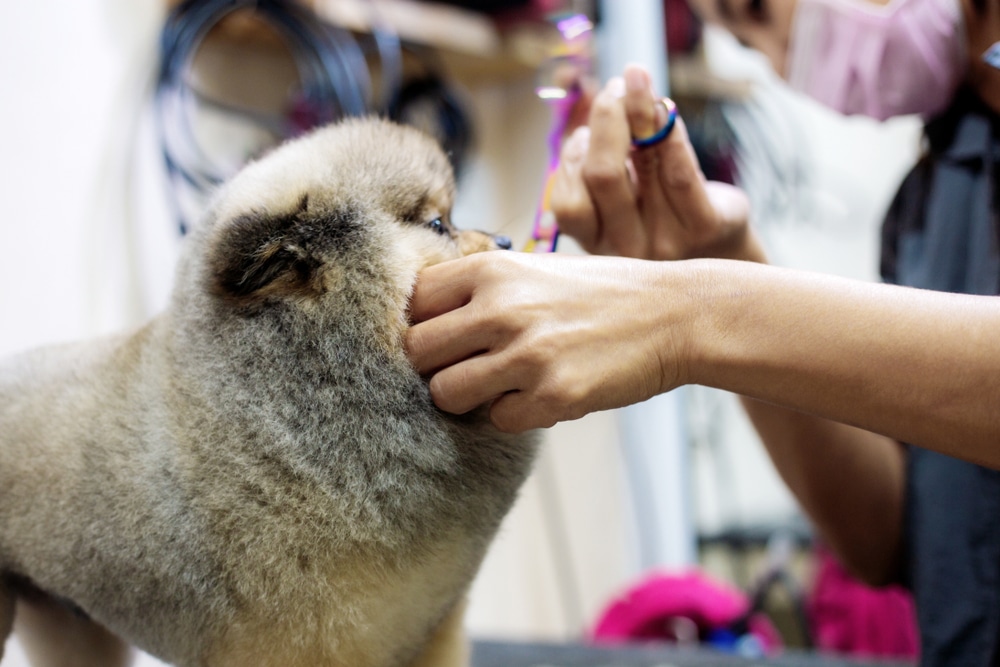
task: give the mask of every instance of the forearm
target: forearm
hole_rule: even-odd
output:
[[[688,334],[681,381],[721,388],[779,406],[840,422],[1000,469],[1000,329],[1000,299],[940,293],[866,283],[740,262],[698,260],[675,267],[684,273],[697,303]]]
[[[893,580],[898,571],[905,481],[905,451],[895,440],[873,433],[743,396],[743,404],[778,472],[824,541],[853,573],[870,584],[882,584]]]

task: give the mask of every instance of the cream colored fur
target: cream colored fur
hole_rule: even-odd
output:
[[[182,667],[450,667],[468,662],[461,630],[461,601],[490,541],[531,465],[534,441],[497,432],[480,413],[454,418],[438,411],[402,350],[407,302],[420,268],[494,246],[490,236],[454,230],[448,219],[454,187],[447,159],[430,139],[413,130],[374,120],[353,120],[288,143],[241,172],[221,190],[209,214],[186,242],[171,304],[165,312],[137,331],[100,340],[34,351],[0,363],[0,642],[9,630],[14,598],[22,599],[17,626],[32,644],[66,641],[55,628],[74,625],[79,647],[92,643],[112,661],[127,661],[124,641]],[[59,660],[40,657],[37,667],[55,667]]]

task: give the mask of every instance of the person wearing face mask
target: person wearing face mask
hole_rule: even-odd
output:
[[[591,253],[619,257],[570,257],[493,253],[430,267],[422,273],[413,298],[407,343],[415,366],[430,377],[431,394],[442,409],[460,414],[485,403],[499,428],[518,431],[633,403],[684,384],[703,384],[739,393],[775,465],[823,537],[850,569],[871,583],[905,582],[915,594],[924,665],[1000,665],[1000,324],[998,219],[1000,142],[1000,1],[990,0],[892,0],[887,5],[851,0],[696,0],[699,11],[766,55],[791,84],[843,113],[886,117],[917,112],[927,119],[927,151],[901,186],[885,221],[882,268],[887,284],[871,284],[767,266],[741,190],[705,180],[695,160],[682,120],[659,142],[633,141],[655,135],[668,118],[641,67],[629,67],[594,98],[588,123],[565,142],[551,202],[561,229]]]
[[[904,114],[920,114],[925,120],[926,151],[899,188],[883,223],[881,272],[885,282],[941,291],[995,296],[1000,290],[1000,257],[998,253],[1000,198],[1000,4],[994,0],[893,0],[886,5],[853,0],[754,0],[747,4],[695,0],[703,14],[729,28],[742,41],[763,51],[792,87],[843,114],[860,114],[882,120]],[[892,490],[898,521],[861,555],[851,527],[852,516],[835,511],[837,495],[819,493],[821,470],[801,456],[809,431],[790,436],[782,431],[792,422],[773,409],[750,405],[749,410],[778,468],[846,562],[872,582],[901,581],[913,591],[921,633],[923,664],[1000,665],[1000,473],[919,447],[905,447],[893,465],[898,485]],[[876,568],[858,565],[880,552],[882,563]],[[891,452],[894,441],[876,445]]]

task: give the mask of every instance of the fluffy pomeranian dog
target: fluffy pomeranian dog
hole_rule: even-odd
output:
[[[283,145],[223,185],[208,213],[186,243],[167,310],[134,333],[25,353],[0,363],[0,653],[13,624],[37,667],[127,664],[132,645],[181,667],[449,667],[468,663],[461,621],[463,598],[502,519],[529,471],[535,450],[533,437],[502,434],[490,425],[483,411],[460,417],[440,413],[403,351],[408,299],[421,268],[498,245],[489,234],[456,230],[448,219],[455,187],[449,162],[433,140],[415,130],[370,118],[336,124]]]

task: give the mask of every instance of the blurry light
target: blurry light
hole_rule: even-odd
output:
[[[557,22],[557,28],[568,42],[593,29],[593,25],[587,17],[579,14]]]
[[[539,98],[547,100],[552,100],[565,99],[568,94],[566,90],[562,88],[550,87],[540,87],[536,89],[536,94]]]

